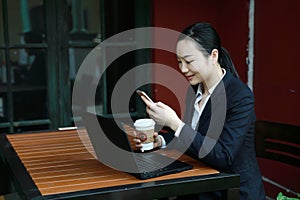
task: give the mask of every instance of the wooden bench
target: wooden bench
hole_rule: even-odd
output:
[[[298,126],[278,123],[265,121],[256,121],[256,149],[257,157],[280,162],[285,164],[287,166],[286,164],[293,166],[293,169],[300,169],[300,127]],[[297,195],[297,192],[290,189],[283,185],[283,183],[279,183],[272,180],[273,176],[271,177],[267,177],[263,175],[263,180],[269,184],[271,184],[285,191],[294,195]],[[296,180],[299,179],[299,175],[295,175],[295,177],[289,177]],[[268,166],[269,170],[273,170],[274,165],[272,166]],[[288,173],[288,171],[281,171],[281,173]],[[266,166],[261,166],[261,168],[266,168]],[[274,176],[278,176],[280,174],[274,174]]]

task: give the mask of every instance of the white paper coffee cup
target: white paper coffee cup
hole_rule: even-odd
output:
[[[135,121],[134,126],[136,130],[137,133],[137,137],[141,140],[141,144],[142,146],[141,151],[149,150],[153,149],[153,144],[154,140],[153,136],[155,127],[155,122],[153,119],[147,118],[142,118],[144,119],[139,119]]]

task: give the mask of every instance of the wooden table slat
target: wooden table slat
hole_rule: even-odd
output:
[[[44,132],[43,133],[15,134],[7,135],[8,139],[35,183],[42,195],[47,195],[72,192],[86,190],[124,185],[136,184],[156,181],[168,179],[174,179],[182,177],[189,177],[201,175],[214,174],[219,172],[185,155],[179,159],[185,162],[189,162],[193,164],[194,168],[188,171],[145,180],[140,180],[124,172],[114,170],[103,164],[94,158],[95,154],[85,130],[74,130],[70,131]],[[170,157],[176,157],[176,154],[168,153]]]

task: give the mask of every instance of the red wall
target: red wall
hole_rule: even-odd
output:
[[[153,0],[153,11],[152,26],[168,28],[181,32],[187,26],[196,22],[210,22],[217,30],[221,38],[223,45],[229,52],[233,60],[242,80],[246,82],[247,80],[247,68],[246,64],[248,36],[248,0],[242,0],[238,1],[234,0],[221,1],[215,0],[187,0],[183,2],[182,1],[166,0]],[[176,110],[180,116],[181,115],[178,101],[176,101],[176,96],[165,87],[155,85],[153,90],[155,100],[165,102]],[[154,62],[165,64],[178,70],[178,65],[175,54],[154,50]],[[154,80],[162,75],[154,71]],[[180,92],[185,96],[186,88],[183,86]]]
[[[290,0],[288,1],[272,1],[272,3],[265,1],[256,1],[255,14],[255,62],[254,90],[256,98],[256,111],[258,120],[259,119],[296,125],[300,125],[300,80],[299,76],[300,72],[299,56],[300,38],[300,25],[299,27],[300,14],[299,10],[300,6],[300,0]]]
[[[217,8],[217,25],[216,27],[221,38],[222,44],[229,52],[237,70],[241,79],[246,83],[247,81],[247,67],[246,60],[248,52],[247,50],[248,46],[248,34],[249,30],[248,26],[249,0],[227,0],[225,1],[218,1]]]

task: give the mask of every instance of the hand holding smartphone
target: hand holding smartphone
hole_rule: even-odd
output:
[[[139,90],[136,90],[136,91],[139,95],[141,98],[142,96],[146,98],[149,102],[154,103],[152,99],[143,91]]]

